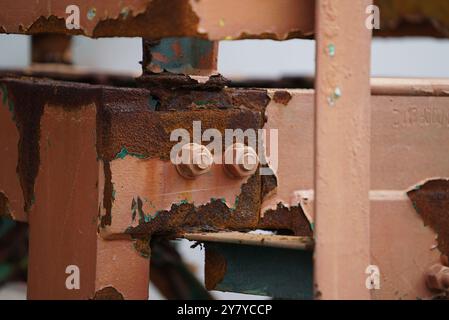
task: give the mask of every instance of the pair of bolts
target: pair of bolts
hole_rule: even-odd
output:
[[[189,179],[193,179],[210,171],[213,163],[213,156],[209,150],[204,146],[196,143],[189,143],[182,147],[177,156],[178,158],[176,167],[179,174],[185,178]],[[254,174],[258,167],[259,163],[259,159],[254,149],[241,143],[236,143],[227,148],[224,154],[224,171],[230,176],[237,179],[246,177]]]

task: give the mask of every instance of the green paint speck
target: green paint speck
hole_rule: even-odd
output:
[[[87,17],[89,20],[93,20],[95,18],[96,14],[96,9],[94,8],[90,8],[87,13]]]
[[[328,46],[328,50],[329,56],[334,57],[336,52],[336,49],[334,44],[329,44]]]

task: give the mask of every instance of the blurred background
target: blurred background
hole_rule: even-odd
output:
[[[219,72],[226,77],[237,80],[244,79],[277,79],[283,77],[313,77],[315,65],[315,42],[311,40],[291,40],[282,42],[269,40],[242,40],[240,41],[224,41],[220,43],[218,64]],[[385,39],[374,39],[372,47],[372,76],[377,77],[449,77],[449,41],[423,38],[397,38],[393,40]],[[96,70],[117,73],[132,74],[138,76],[142,70],[140,65],[142,48],[141,39],[137,38],[126,39],[122,38],[117,38],[93,40],[83,37],[73,37],[73,56],[75,65],[86,68],[92,71]],[[8,35],[0,35],[0,69],[20,68],[28,66],[30,61],[30,38],[26,36]],[[200,246],[189,248],[193,243],[186,240],[176,241],[176,246],[183,258],[200,281],[204,280],[203,270],[204,266],[204,252]],[[0,299],[26,299],[26,284],[15,282],[0,288]],[[268,297],[226,293],[212,291],[212,296],[217,299],[267,299]],[[150,300],[163,298],[155,287],[150,286]]]

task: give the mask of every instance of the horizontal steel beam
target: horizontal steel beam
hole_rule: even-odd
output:
[[[0,33],[32,34],[43,33],[60,33],[74,35],[80,34],[94,38],[119,36],[126,37],[143,37],[149,39],[158,39],[166,37],[194,36],[211,40],[222,40],[255,38],[283,40],[293,38],[311,38],[314,34],[314,0],[271,0],[267,1],[249,0],[210,0],[206,1],[186,0],[125,0],[121,1],[109,0],[96,1],[84,0],[76,1],[80,11],[80,29],[67,29],[65,20],[71,15],[66,13],[66,8],[74,2],[69,0],[45,0],[39,1],[17,0],[3,0],[0,9]],[[384,36],[422,36],[445,37],[449,36],[449,6],[446,0],[377,0],[373,2],[380,7],[380,30],[375,30],[375,35]]]

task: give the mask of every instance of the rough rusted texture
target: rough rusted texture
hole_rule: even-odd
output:
[[[381,25],[381,29],[375,32],[376,35],[387,36],[404,36],[408,35],[444,37],[449,36],[449,2],[438,0],[375,0],[374,3],[379,6],[380,10]]]
[[[165,38],[158,41],[144,39],[142,44],[143,50],[142,70],[144,74],[158,74],[164,72],[168,72],[176,74],[207,76],[217,73],[218,42],[210,41],[203,39],[183,37],[181,38]]]
[[[92,37],[110,37],[114,36],[141,37],[152,39],[160,39],[166,37],[193,36],[215,40],[249,38],[258,38],[285,39],[297,37],[310,37],[313,32],[313,0],[290,0],[259,2],[255,0],[242,2],[237,0],[224,2],[218,1],[176,0],[124,0],[118,2],[114,0],[104,0],[94,4],[90,1],[81,0],[76,3],[80,9],[80,29],[68,30],[65,25],[65,19],[69,16],[65,12],[65,8],[73,2],[66,0],[46,0],[30,3],[25,0],[8,1],[2,9],[4,16],[0,15],[0,28],[2,32],[31,34],[42,33],[49,33],[80,34]],[[258,12],[254,15],[251,11]],[[296,19],[298,13],[300,17]]]
[[[273,100],[277,103],[284,104],[282,105],[287,105],[290,101],[292,97],[290,93],[287,91],[283,90],[279,90],[275,92],[273,96]]]
[[[27,34],[48,33],[81,34],[92,37],[109,37],[113,36],[142,37],[150,39],[160,39],[164,37],[193,36],[214,40],[233,39],[274,39],[281,40],[293,38],[312,38],[314,31],[314,2],[310,0],[273,1],[264,3],[244,1],[228,1],[224,4],[210,1],[184,0],[128,0],[119,2],[112,0],[105,0],[92,6],[90,1],[77,1],[81,11],[81,30],[68,30],[65,25],[65,8],[73,2],[68,0],[50,1],[52,0],[40,1],[31,4],[26,0],[7,0],[2,10],[5,16],[0,16],[0,33],[23,33]],[[374,3],[380,7],[381,17],[381,29],[373,33],[380,36],[424,36],[447,37],[449,28],[447,0],[375,0]],[[92,19],[86,18],[86,13],[95,7],[96,13]],[[259,13],[254,15],[250,10]],[[23,9],[27,5],[28,10]]]
[[[105,184],[102,205],[107,213],[101,217],[100,226],[104,227],[111,224],[111,210],[114,199],[114,193],[109,163],[120,156],[122,152],[141,158],[158,158],[168,161],[170,151],[175,142],[169,142],[172,129],[185,128],[192,134],[192,121],[202,120],[202,129],[215,128],[223,133],[225,129],[261,129],[265,121],[264,116],[265,109],[270,100],[265,90],[227,88],[222,85],[224,80],[219,77],[211,77],[209,84],[199,84],[186,78],[187,85],[168,85],[168,81],[157,87],[153,86],[138,89],[126,88],[117,88],[29,78],[11,79],[3,79],[14,104],[17,124],[22,138],[19,146],[21,157],[18,168],[28,209],[34,201],[34,183],[39,165],[39,157],[40,119],[45,105],[60,106],[68,111],[79,106],[95,104],[97,108],[97,157],[103,161]],[[242,188],[242,192],[235,202],[235,209],[230,208],[219,199],[213,199],[207,204],[197,207],[190,203],[173,204],[171,210],[159,212],[155,218],[150,221],[142,220],[140,225],[127,231],[138,239],[145,236],[163,234],[178,235],[188,231],[250,230],[255,228],[278,229],[287,230],[297,235],[311,235],[311,229],[300,208],[279,208],[275,211],[266,213],[259,223],[260,199],[274,189],[277,183],[275,177],[262,177],[256,174]],[[152,103],[157,100],[156,108]]]
[[[278,184],[277,178],[275,174],[274,173],[270,175],[265,175],[261,176],[261,198],[262,200],[267,196],[271,194],[277,188]]]
[[[198,36],[197,27],[199,19],[193,11],[189,3],[183,0],[173,0],[169,1],[163,0],[154,0],[149,3],[144,13],[137,15],[130,20],[122,16],[117,19],[110,19],[104,20],[98,23],[93,32],[93,37],[98,37],[109,36],[113,34],[116,36],[122,36],[139,35],[145,38],[156,39],[173,36],[181,33],[187,35]],[[179,15],[177,19],[168,19],[175,13]]]
[[[208,277],[205,277],[205,286],[207,290],[214,290],[220,282],[222,282],[226,274],[227,266],[227,262],[225,257],[219,251],[214,248],[210,246],[206,246],[205,261],[205,273]]]
[[[34,201],[34,182],[38,172],[39,162],[40,119],[45,105],[48,104],[59,106],[68,110],[77,106],[86,105],[95,100],[96,96],[92,90],[88,90],[81,85],[62,83],[40,79],[23,78],[21,79],[4,79],[0,81],[7,89],[8,97],[12,104],[16,124],[20,134],[19,147],[19,156],[17,168],[25,201],[25,211],[29,211]]]
[[[70,36],[55,34],[40,34],[32,36],[32,40],[31,47],[32,45],[31,59],[32,63],[55,63],[70,64],[72,63],[71,42],[71,38]]]
[[[445,255],[449,255],[449,180],[440,179],[428,181],[422,185],[418,186],[413,190],[409,191],[407,194],[416,210],[421,216],[426,226],[430,226],[438,235],[438,249]]]
[[[94,294],[93,300],[124,300],[124,298],[122,294],[117,290],[113,287],[109,286],[101,289]]]
[[[134,247],[141,257],[149,259],[151,254],[150,242],[150,238],[148,237],[144,238],[136,239],[134,242]]]
[[[112,177],[110,165],[110,162],[106,161],[103,166],[104,174],[104,186],[103,201],[103,205],[105,210],[105,214],[100,217],[100,227],[104,227],[111,224],[111,215],[113,196],[113,190]]]
[[[312,237],[313,231],[311,226],[301,207],[300,206],[296,206],[288,208],[283,205],[279,203],[276,210],[269,210],[264,213],[263,217],[261,217],[259,223],[258,228],[262,229],[273,230],[280,230],[285,231],[293,235],[298,236],[305,236]]]
[[[156,39],[169,36],[186,35],[198,35],[197,28],[199,20],[187,0],[169,0],[137,1],[131,0],[119,6],[116,1],[104,1],[93,6],[85,1],[78,3],[81,15],[81,29],[67,29],[65,20],[68,16],[65,12],[65,8],[73,2],[68,1],[51,5],[47,1],[43,1],[28,8],[29,14],[19,15],[19,10],[24,10],[25,4],[19,7],[20,2],[14,5],[9,5],[5,10],[5,14],[16,15],[16,19],[21,19],[5,30],[9,32],[32,34],[45,33],[60,33],[74,35],[80,34],[93,37],[114,36],[124,36],[128,37],[137,36]],[[86,18],[87,11],[95,9],[95,14],[92,20]],[[5,23],[6,17],[1,17],[0,24]],[[170,19],[174,14],[177,18]],[[53,9],[50,12],[47,6]]]
[[[113,160],[125,147],[129,154],[133,154],[143,158],[158,158],[168,161],[171,148],[178,142],[170,142],[170,135],[173,129],[184,128],[192,134],[192,127],[193,121],[201,121],[202,131],[212,127],[223,133],[225,129],[238,129],[261,128],[263,123],[263,111],[269,101],[265,91],[261,90],[247,91],[250,95],[259,99],[242,98],[247,90],[229,89],[215,90],[215,85],[212,90],[207,86],[198,91],[199,85],[195,85],[193,90],[191,86],[179,86],[178,82],[175,87],[154,87],[147,85],[148,91],[142,89],[130,91],[126,98],[121,90],[105,90],[101,120],[102,132],[99,138],[100,143],[99,152],[100,157],[106,161]]]
[[[138,226],[128,228],[127,232],[136,238],[144,236],[162,235],[167,236],[179,236],[186,232],[205,231],[236,230],[250,230],[257,227],[259,217],[258,213],[260,209],[260,176],[256,173],[242,187],[242,191],[235,203],[235,208],[230,208],[220,199],[212,199],[209,203],[199,206],[189,203],[173,204],[170,211],[158,211],[155,216],[148,221],[147,215],[142,208],[142,201],[138,198],[136,203],[130,204],[130,212],[139,222]],[[136,209],[133,214],[133,208]]]

